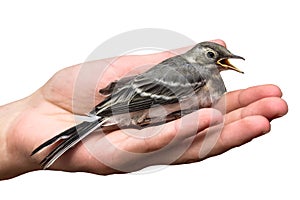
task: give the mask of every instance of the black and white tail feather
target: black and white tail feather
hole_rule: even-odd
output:
[[[110,120],[112,116],[128,113],[138,113],[137,116],[146,116],[143,112],[147,113],[150,108],[168,105],[173,105],[177,104],[171,112],[167,114],[174,120],[172,116],[178,115],[178,112],[182,111],[180,107],[178,109],[178,103],[185,101],[196,94],[198,99],[197,108],[207,107],[216,102],[226,91],[220,72],[227,69],[232,69],[241,72],[227,61],[228,58],[244,58],[232,54],[224,47],[215,43],[209,42],[204,42],[197,45],[184,54],[167,59],[156,65],[144,73],[134,76],[126,77],[111,83],[105,88],[102,89],[98,92],[108,96],[93,109],[90,113],[91,121],[85,121],[64,131],[56,136],[43,143],[34,150],[31,155],[35,154],[44,148],[55,143],[60,143],[40,162],[44,169],[50,167],[60,156],[94,131],[103,126],[109,124],[114,124],[122,127],[124,120],[121,116],[120,121]],[[139,126],[149,121],[134,116],[129,122]],[[187,104],[186,111],[190,111],[195,108],[195,104]]]
[[[57,142],[61,140],[64,140],[56,147],[40,162],[41,166],[45,169],[49,167],[64,153],[75,145],[80,141],[82,140],[91,133],[97,129],[102,126],[102,124],[106,122],[105,118],[98,118],[100,119],[90,122],[85,121],[64,131],[56,136],[50,139],[39,146],[32,152],[31,156],[32,156],[44,148]]]

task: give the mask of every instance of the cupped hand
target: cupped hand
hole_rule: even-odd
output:
[[[135,171],[151,165],[166,164],[178,164],[196,162],[222,153],[230,149],[244,144],[270,131],[270,122],[274,119],[285,115],[288,110],[287,104],[282,98],[282,93],[279,87],[272,85],[261,85],[235,91],[229,92],[219,101],[225,109],[224,113],[212,108],[199,110],[180,119],[155,127],[150,127],[140,130],[118,130],[105,134],[100,132],[89,137],[82,143],[77,145],[62,156],[49,168],[51,169],[69,171],[81,171],[99,174],[109,174]],[[2,116],[9,113],[12,115],[5,120],[10,123],[3,128],[7,159],[3,161],[4,165],[0,168],[0,178],[10,178],[26,172],[41,169],[39,162],[49,153],[50,149],[45,149],[34,156],[30,157],[32,150],[45,141],[75,124],[73,112],[84,115],[86,96],[94,96],[96,104],[104,98],[96,92],[110,82],[120,78],[136,68],[146,64],[153,65],[173,55],[172,51],[139,56],[124,56],[117,59],[106,59],[83,64],[92,72],[99,70],[104,66],[108,66],[103,73],[97,86],[86,87],[86,95],[78,95],[74,98],[74,90],[83,65],[77,65],[66,68],[58,72],[42,87],[32,95],[22,100],[1,107]],[[78,110],[74,111],[74,100],[79,105]],[[224,41],[216,40],[215,42],[225,45]]]

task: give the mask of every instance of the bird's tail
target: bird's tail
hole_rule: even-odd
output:
[[[79,142],[84,138],[97,129],[106,121],[102,118],[103,119],[98,119],[94,121],[89,122],[85,121],[64,131],[61,133],[48,140],[39,146],[34,150],[33,151],[31,155],[32,156],[38,152],[46,147],[62,140],[62,142],[56,147],[40,162],[41,166],[45,169],[51,166],[60,156]]]

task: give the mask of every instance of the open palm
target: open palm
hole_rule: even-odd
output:
[[[106,174],[135,171],[150,165],[163,164],[177,164],[200,161],[208,157],[220,154],[234,147],[239,146],[269,131],[271,120],[284,115],[287,111],[287,105],[281,98],[281,90],[275,85],[264,85],[227,93],[223,98],[226,108],[226,113],[222,113],[214,109],[203,109],[179,119],[157,127],[149,127],[142,130],[131,130],[129,135],[125,130],[114,131],[106,135],[102,133],[94,134],[84,142],[67,152],[52,165],[50,169],[70,171],[82,171],[100,174]],[[86,103],[89,97],[95,97],[94,103],[98,103],[104,98],[96,92],[101,88],[105,86],[111,81],[115,80],[129,73],[137,67],[147,64],[155,64],[171,56],[170,52],[141,56],[124,56],[110,64],[112,59],[89,62],[84,64],[92,74],[105,65],[110,66],[103,73],[101,78],[96,86],[85,86],[76,89],[83,92],[74,96],[74,90],[77,86],[78,78],[82,65],[73,66],[59,71],[42,87],[30,96],[16,103],[19,108],[15,118],[7,129],[7,140],[10,145],[10,152],[21,158],[19,161],[21,166],[15,175],[34,170],[40,169],[39,161],[49,153],[50,149],[45,149],[33,157],[30,157],[31,151],[43,142],[75,124],[74,113],[84,115],[90,108]],[[206,135],[213,135],[217,133],[214,143],[208,147],[203,149]],[[185,127],[181,126],[183,121],[189,122]],[[217,128],[222,123],[222,132]],[[99,76],[96,72],[93,76]],[[221,43],[223,41],[215,41]]]

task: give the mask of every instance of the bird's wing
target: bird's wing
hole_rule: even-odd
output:
[[[130,84],[126,85],[110,94],[110,95],[95,107],[93,113],[102,117],[107,116],[126,113],[131,112],[142,110],[150,108],[152,105],[161,104],[174,103],[178,101],[178,99],[174,94],[169,88],[165,87],[158,82],[155,81],[149,77],[143,77],[139,76],[139,77],[132,81]]]
[[[99,93],[103,95],[108,95],[112,94],[112,93],[117,91],[125,85],[127,84],[134,79],[135,76],[127,76],[129,77],[124,77],[119,80],[114,81],[108,84],[106,87],[99,90]]]
[[[166,62],[161,63],[145,73],[123,80],[120,82],[113,83],[112,85],[107,87],[107,91],[113,92],[106,99],[97,105],[92,113],[101,116],[110,116],[114,114],[120,114],[148,109],[152,106],[176,103],[182,99],[192,95],[204,85],[205,85],[206,81],[199,73],[193,65],[184,60],[177,60],[174,63],[171,59]]]

